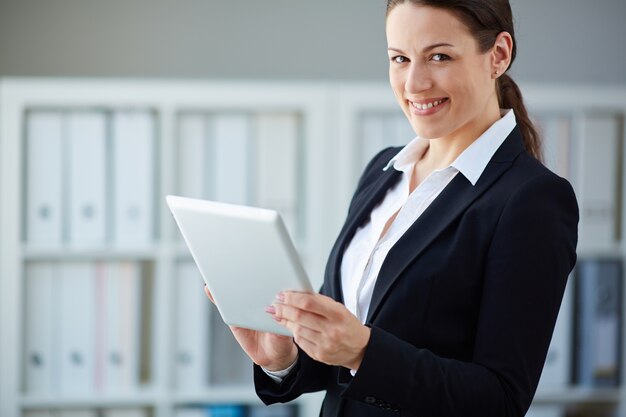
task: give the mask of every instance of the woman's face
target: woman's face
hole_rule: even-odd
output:
[[[420,6],[405,2],[392,9],[387,18],[386,27],[390,65],[389,70],[390,82],[396,98],[418,136],[425,138],[450,138],[468,135],[479,135],[495,120],[488,120],[498,108],[493,75],[491,53],[479,53],[477,43],[463,23],[452,13],[446,10],[425,6]]]

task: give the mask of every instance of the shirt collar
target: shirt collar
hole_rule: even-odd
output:
[[[477,139],[460,154],[450,165],[460,171],[474,186],[484,170],[486,166],[500,146],[509,135],[516,125],[516,119],[513,110],[509,109],[501,109],[501,118],[491,126]],[[421,158],[429,145],[429,140],[417,137],[398,152],[383,169],[385,171],[392,167],[398,171],[407,172],[412,168],[414,163]]]

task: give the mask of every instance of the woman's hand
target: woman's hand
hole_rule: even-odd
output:
[[[275,320],[293,333],[295,341],[299,347],[315,360],[331,365],[338,365],[354,370],[359,369],[370,335],[370,329],[362,324],[345,306],[324,295],[318,294],[294,292],[282,292],[277,297],[278,302],[268,308],[268,312],[273,315]]]
[[[271,371],[276,371],[288,368],[297,358],[297,348],[293,342],[293,337],[278,335],[271,333],[252,330],[234,326],[229,326],[238,343],[254,363]],[[208,287],[204,286],[205,292],[208,298],[214,303],[214,301]]]

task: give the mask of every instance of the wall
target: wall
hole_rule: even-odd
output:
[[[265,79],[385,80],[387,75],[386,44],[384,33],[384,0],[139,0],[0,0],[0,76],[85,76]],[[519,56],[513,69],[518,80],[535,82],[610,83],[626,83],[626,0],[511,0],[518,27]]]

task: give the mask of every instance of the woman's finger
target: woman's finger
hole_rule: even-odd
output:
[[[292,306],[302,310],[314,313],[320,316],[332,318],[339,305],[343,306],[332,299],[326,296],[319,294],[288,291],[280,293],[277,297],[278,301],[284,304]]]
[[[211,293],[210,292],[207,285],[205,283],[204,287],[204,291],[206,295],[213,304],[215,304],[215,302],[213,298]]]
[[[312,312],[300,309],[288,304],[276,303],[272,305],[273,311],[270,307],[269,311],[275,319],[279,319],[294,323],[299,326],[308,328],[313,330],[318,331],[322,328],[325,317],[324,317]]]

